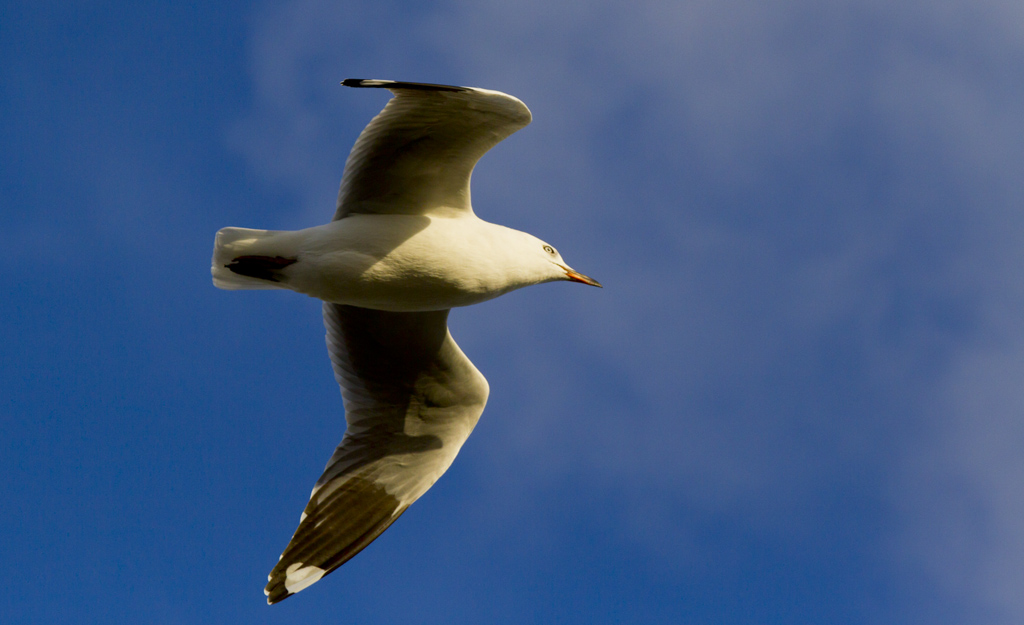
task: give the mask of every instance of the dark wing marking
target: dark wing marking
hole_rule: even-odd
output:
[[[484,408],[488,392],[487,382],[458,347],[446,327],[448,311],[396,313],[323,303],[329,355],[345,402],[347,431],[316,484],[294,536],[270,574],[266,592],[269,603],[275,603],[307,587],[351,558],[379,535],[444,473],[472,430]]]
[[[344,86],[360,88],[386,88],[391,90],[400,89],[408,89],[434,91],[472,91],[473,88],[449,85],[443,85],[437,84],[370,79],[344,79],[341,84]]]

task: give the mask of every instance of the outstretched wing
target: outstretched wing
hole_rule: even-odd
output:
[[[303,589],[346,562],[376,538],[444,473],[480,418],[488,393],[488,383],[455,343],[447,329],[448,311],[396,313],[325,303],[323,307],[329,353],[336,378],[341,387],[346,413],[347,431],[314,488],[297,530],[270,575],[265,592],[271,605]]]
[[[471,173],[478,159],[494,145],[531,122],[531,112],[520,100],[500,92],[474,88],[378,80],[346,79],[342,84],[349,87],[387,88],[396,95],[362,132],[347,159],[339,193],[335,219],[358,213],[425,214],[440,208],[471,211],[469,186]]]

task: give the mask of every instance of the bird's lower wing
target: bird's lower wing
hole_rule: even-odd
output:
[[[341,385],[348,425],[346,433],[313,490],[297,530],[269,577],[266,593],[270,604],[277,602],[311,585],[355,555],[384,531],[443,474],[474,427],[484,407],[488,392],[487,382],[458,347],[447,330],[447,311],[416,313],[393,313],[327,303],[323,304],[328,348],[337,381]]]

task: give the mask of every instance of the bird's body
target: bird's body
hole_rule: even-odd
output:
[[[352,557],[373,540],[446,471],[482,413],[488,394],[488,382],[456,345],[446,327],[449,308],[479,303],[524,286],[557,280],[569,280],[600,286],[597,282],[569,268],[555,249],[534,236],[478,219],[470,205],[469,178],[475,163],[487,150],[530,121],[530,112],[519,100],[499,92],[471,88],[371,80],[345,80],[347,86],[388,88],[396,95],[360,135],[346,163],[333,222],[295,232],[225,228],[217,233],[212,264],[213,283],[223,289],[287,288],[323,300],[328,351],[344,401],[347,431],[315,486],[292,539],[268,578],[267,599],[272,604],[304,589]]]
[[[227,228],[219,231],[213,268],[215,284],[221,288],[287,288],[325,301],[382,310],[408,312],[448,309],[480,303],[520,287],[564,278],[565,272],[549,263],[533,265],[516,262],[517,253],[554,256],[544,253],[544,243],[531,235],[484,221],[471,213],[464,216],[410,215],[356,215],[300,231],[274,231]],[[278,269],[272,281],[248,276],[229,269],[233,259],[240,257],[296,258],[296,262]]]

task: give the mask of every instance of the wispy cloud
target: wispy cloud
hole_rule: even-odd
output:
[[[474,180],[474,200],[483,216],[549,237],[572,262],[610,287],[595,297],[550,288],[457,316],[457,337],[493,379],[515,392],[516,419],[498,426],[511,450],[537,449],[532,480],[553,479],[551,468],[583,467],[626,500],[661,492],[668,515],[681,501],[705,510],[751,514],[768,506],[795,506],[858,471],[893,519],[876,539],[878,548],[899,553],[899,563],[957,595],[973,610],[1010,624],[1024,618],[1024,604],[1014,591],[1024,580],[1024,531],[1019,523],[1024,472],[1022,414],[1024,341],[1020,319],[1022,134],[1020,7],[1015,3],[733,2],[556,3],[442,2],[414,9],[418,25],[395,35],[376,3],[299,0],[265,5],[253,24],[254,107],[229,134],[256,171],[293,190],[304,209],[297,223],[268,224],[291,227],[319,222],[329,216],[344,157],[357,132],[385,100],[340,93],[338,79],[356,76],[452,82],[502,89],[520,97],[534,109],[535,123],[487,156]],[[538,435],[560,427],[573,432],[554,439]],[[594,390],[584,403],[565,388]]]

